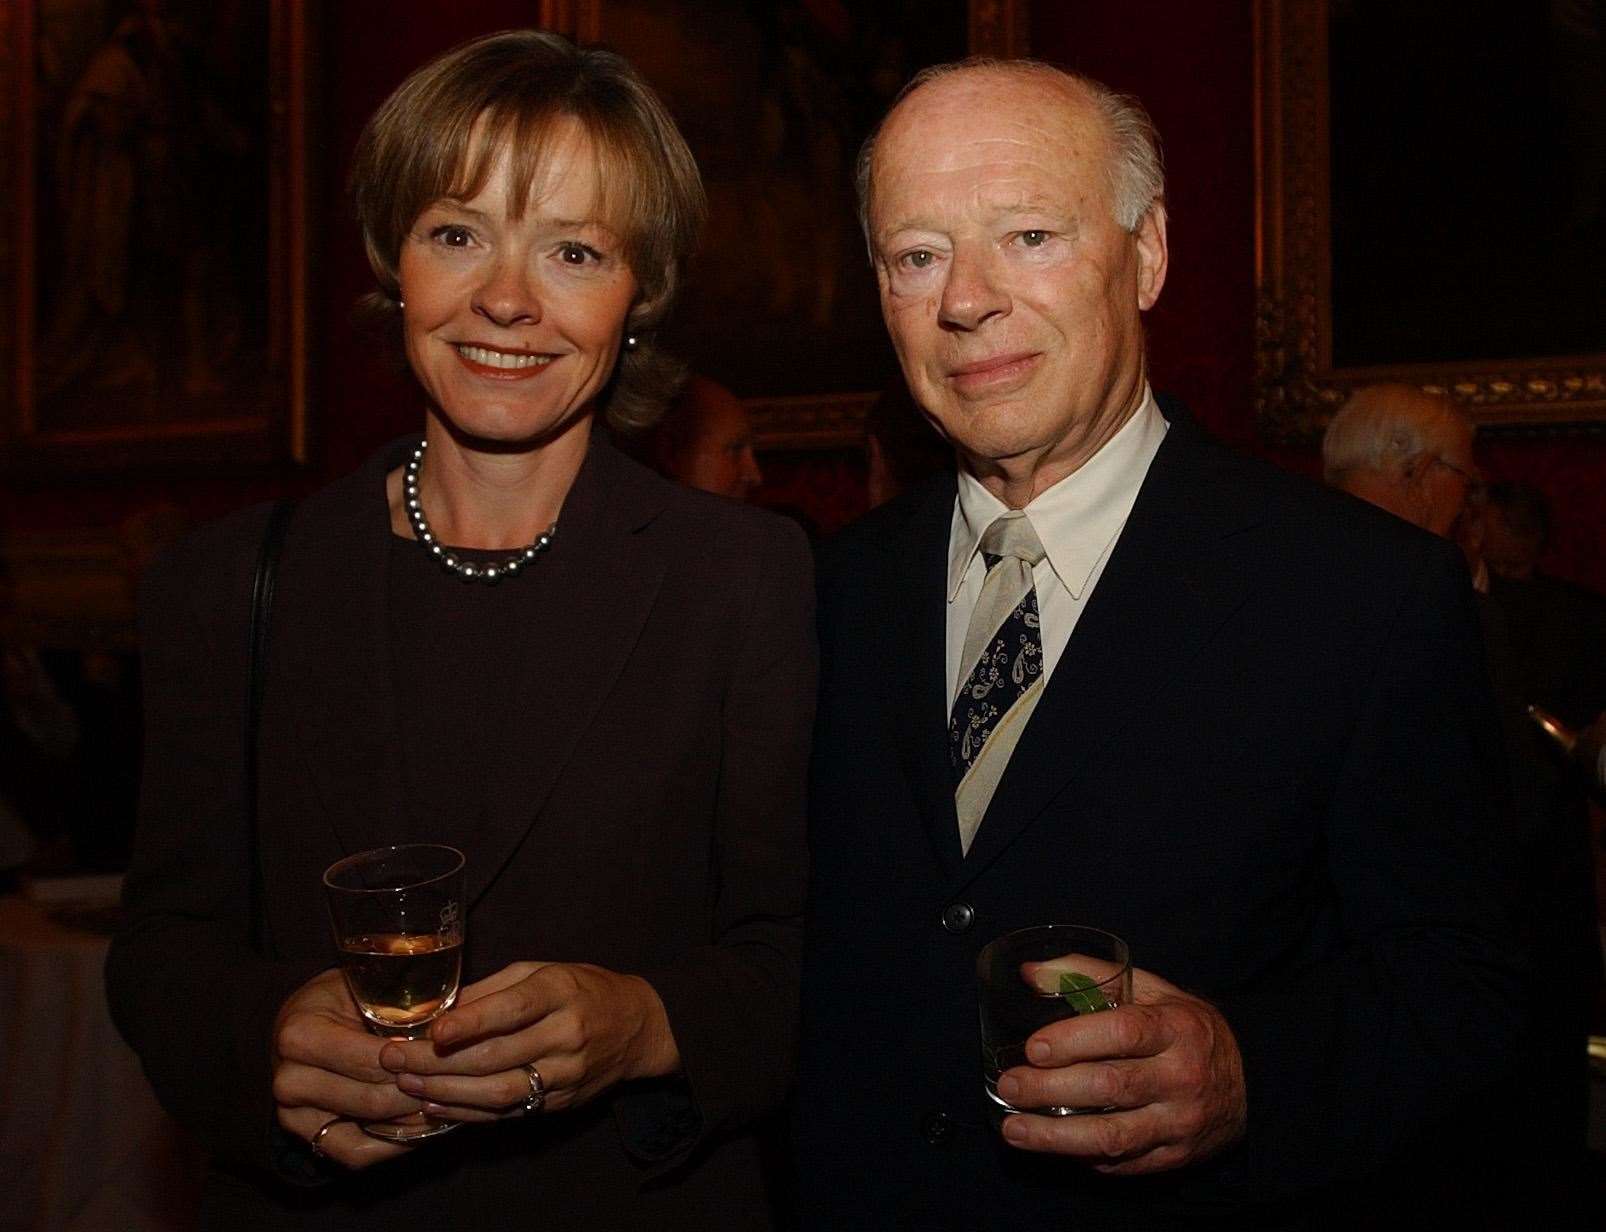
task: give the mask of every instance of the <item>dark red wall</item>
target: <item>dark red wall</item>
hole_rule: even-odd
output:
[[[1118,5],[1101,0],[1040,1],[1033,6],[1035,53],[1143,97],[1161,130],[1167,154],[1171,257],[1168,285],[1148,324],[1155,385],[1185,397],[1206,424],[1233,443],[1257,450],[1249,396],[1253,369],[1253,191],[1252,0],[1123,0]],[[478,33],[528,23],[537,7],[528,0],[454,0],[449,23],[437,19],[445,7],[430,0],[345,0],[328,6],[320,74],[323,96],[316,169],[324,197],[317,243],[322,255],[313,278],[320,368],[313,411],[315,463],[306,474],[263,477],[252,481],[205,479],[80,484],[11,494],[4,525],[14,531],[110,525],[141,506],[170,500],[200,518],[282,491],[308,488],[348,470],[380,441],[418,426],[422,415],[407,384],[351,325],[350,305],[370,283],[342,190],[348,157],[362,121],[407,71],[443,48]],[[1542,439],[1488,438],[1480,448],[1492,476],[1533,480],[1549,494],[1558,515],[1556,543],[1547,562],[1552,571],[1606,591],[1606,482],[1606,438],[1576,436]],[[1279,454],[1282,464],[1314,473],[1314,453]],[[811,480],[791,467],[799,497],[808,498]],[[816,480],[840,487],[837,460]]]

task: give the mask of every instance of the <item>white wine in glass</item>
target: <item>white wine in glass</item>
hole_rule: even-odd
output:
[[[455,1003],[460,983],[463,938],[463,855],[454,848],[427,843],[368,850],[337,862],[323,876],[338,958],[354,1003],[372,1031],[395,1039],[422,1038],[431,1022]],[[447,1132],[459,1124],[419,1114],[361,1125],[368,1134],[391,1141],[409,1142]]]

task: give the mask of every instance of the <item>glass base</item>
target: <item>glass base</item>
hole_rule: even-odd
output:
[[[359,1128],[371,1137],[394,1143],[410,1143],[441,1135],[461,1127],[462,1122],[434,1118],[420,1112],[386,1121],[359,1123]]]
[[[1008,1103],[999,1096],[996,1089],[996,1079],[989,1077],[984,1082],[986,1093],[992,1102],[1007,1113],[1024,1114],[1059,1117],[1078,1115],[1109,1110],[1107,1109],[1086,1109],[1067,1106],[1048,1106],[1033,1108],[1018,1108]]]

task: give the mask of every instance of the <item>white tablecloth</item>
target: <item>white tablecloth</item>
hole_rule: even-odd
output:
[[[0,898],[0,1232],[181,1232],[194,1226],[200,1163],[198,1153],[155,1102],[132,1051],[119,1039],[105,1004],[102,969],[108,943],[106,937],[57,924],[33,903],[10,894]]]

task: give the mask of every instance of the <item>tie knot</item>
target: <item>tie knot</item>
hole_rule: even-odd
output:
[[[989,568],[998,558],[1009,557],[1023,561],[1029,566],[1034,566],[1044,558],[1046,553],[1028,518],[1021,511],[1012,511],[996,519],[984,532],[978,548],[989,560]]]

